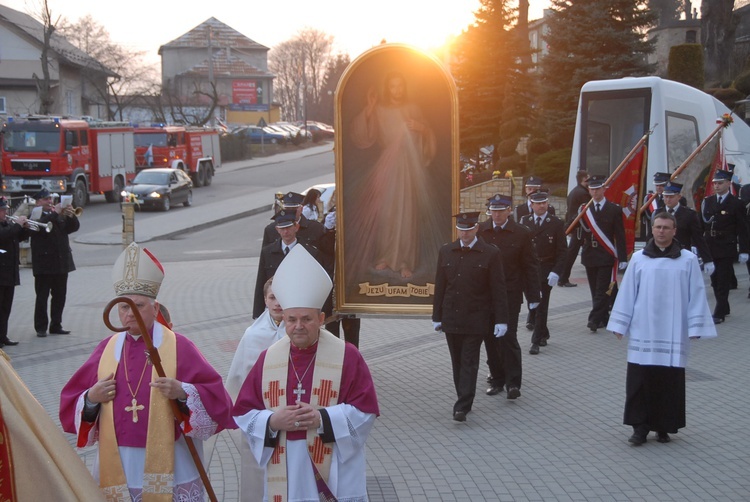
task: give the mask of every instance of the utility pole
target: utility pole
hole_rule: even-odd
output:
[[[213,55],[212,45],[213,37],[213,30],[211,26],[208,26],[208,71],[209,89],[214,84],[214,80]],[[212,115],[210,118],[210,122],[211,128],[215,128],[215,117]]]

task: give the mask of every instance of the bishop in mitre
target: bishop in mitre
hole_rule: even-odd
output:
[[[164,275],[163,267],[151,253],[132,242],[122,253],[115,264],[112,276],[116,296],[125,296],[134,302],[159,353],[166,377],[159,377],[153,367],[133,310],[125,303],[117,304],[119,319],[125,330],[105,338],[61,391],[60,420],[64,430],[77,435],[78,448],[98,444],[98,455],[92,473],[109,501],[152,500],[204,500],[204,487],[183,435],[191,436],[200,455],[203,450],[201,441],[227,427],[234,428],[230,415],[232,403],[219,375],[190,340],[156,321],[159,306],[156,300]],[[176,420],[168,402],[175,399],[182,414],[181,421]]]
[[[367,365],[355,346],[341,340],[322,328],[324,317],[321,309],[332,287],[330,278],[320,264],[301,246],[295,246],[279,267],[273,281],[273,290],[281,305],[287,335],[261,354],[241,388],[233,412],[234,419],[246,437],[253,455],[265,472],[264,500],[282,501],[337,500],[367,500],[365,444],[379,411],[374,384]]]

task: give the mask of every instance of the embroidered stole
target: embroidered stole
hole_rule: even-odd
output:
[[[344,342],[326,330],[321,328],[313,374],[313,381],[309,403],[315,408],[322,408],[338,404],[345,348]],[[264,361],[262,386],[264,390],[263,397],[266,408],[275,412],[281,407],[286,406],[287,384],[289,369],[290,338],[284,337],[269,348]],[[276,502],[286,502],[288,495],[287,484],[288,480],[287,465],[286,431],[279,431],[279,439],[267,468],[267,491],[269,500]],[[318,473],[326,485],[328,482],[333,454],[333,446],[323,443],[316,429],[307,429],[307,448],[318,479]]]
[[[151,388],[148,412],[148,426],[142,494],[142,502],[171,502],[173,498],[174,474],[174,420],[169,401],[158,390]],[[114,427],[113,410],[113,401],[101,404],[99,419],[99,469],[100,485],[108,502],[129,502],[131,499],[122,465]],[[162,340],[158,348],[164,370],[167,377],[176,378],[176,338],[174,332],[155,322],[154,327],[154,335],[161,329]],[[116,372],[122,354],[116,354],[118,347],[118,339],[126,337],[125,332],[111,337],[101,357],[98,369],[98,378],[102,379]],[[158,378],[157,372],[152,369],[151,382]],[[120,352],[125,343],[121,343],[119,347]]]

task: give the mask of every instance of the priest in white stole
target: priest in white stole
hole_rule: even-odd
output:
[[[332,286],[329,276],[316,260],[301,246],[295,246],[279,267],[273,281],[273,290],[283,308],[286,336],[262,353],[242,386],[232,414],[246,436],[253,454],[265,471],[264,499],[282,502],[321,500],[356,501],[367,500],[366,479],[365,444],[379,411],[373,380],[366,364],[355,346],[339,339],[321,327],[324,317],[321,309]]]
[[[619,337],[628,336],[628,359],[624,424],[634,427],[629,443],[637,446],[646,442],[649,431],[657,431],[657,442],[665,443],[670,441],[669,433],[675,433],[685,426],[685,371],[691,339],[717,337],[716,331],[706,297],[704,282],[696,255],[682,248],[674,238],[676,231],[676,219],[671,213],[663,212],[655,215],[652,222],[652,238],[642,250],[634,253],[623,278],[606,328]]]
[[[119,318],[126,331],[112,335],[100,342],[90,357],[62,389],[60,407],[60,420],[64,430],[77,435],[77,447],[84,447],[98,444],[97,459],[92,472],[108,501],[153,501],[204,500],[204,487],[182,434],[192,437],[199,453],[203,450],[201,441],[226,428],[235,428],[230,415],[232,403],[220,377],[190,340],[155,321],[158,310],[156,299],[164,274],[162,265],[146,250],[133,243],[117,259],[112,276],[116,295],[129,298],[134,302],[159,353],[167,377],[159,377],[147,356],[146,347],[133,311],[128,304],[118,303]],[[182,413],[182,420],[176,421],[168,402],[175,398]]]

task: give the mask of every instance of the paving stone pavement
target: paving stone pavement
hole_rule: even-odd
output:
[[[732,315],[718,329],[719,339],[694,341],[687,372],[687,426],[667,445],[650,440],[640,448],[628,445],[629,428],[622,425],[627,345],[603,330],[591,335],[584,325],[589,306],[589,293],[583,269],[577,264],[572,275],[579,288],[555,288],[551,299],[550,322],[552,337],[539,356],[527,355],[530,333],[521,325],[519,336],[524,353],[524,383],[520,400],[508,401],[503,394],[488,397],[480,377],[474,409],[464,424],[451,421],[454,394],[448,350],[443,335],[432,331],[429,319],[409,317],[365,317],[362,322],[361,349],[376,382],[381,413],[368,443],[368,491],[372,501],[652,500],[661,501],[749,500],[750,405],[747,338],[750,321],[747,294],[748,276],[744,266],[735,266],[741,289],[731,292]],[[22,269],[10,323],[10,335],[22,344],[6,349],[22,378],[56,423],[60,389],[106,333],[100,315],[111,296],[110,267],[83,267],[71,274],[64,323],[72,335],[37,338],[32,327],[33,281],[30,269]],[[166,277],[159,299],[170,308],[177,331],[192,338],[221,374],[226,375],[236,345],[250,320],[250,310],[257,258],[195,262],[165,263]],[[238,459],[235,445],[224,432],[218,438],[209,473],[220,501],[238,500]],[[94,449],[81,450],[82,459],[90,466]]]

